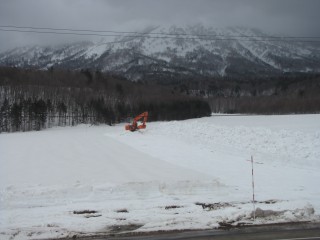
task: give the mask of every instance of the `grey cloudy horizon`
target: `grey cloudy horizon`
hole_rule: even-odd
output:
[[[320,19],[320,0],[53,0],[0,0],[0,25],[29,26],[38,27],[84,29],[101,30],[130,31],[140,31],[149,26],[168,26],[172,25],[181,26],[200,24],[207,26],[219,27],[240,26],[257,28],[265,32],[272,34],[296,36],[320,36],[320,29],[319,25]],[[0,32],[0,52],[19,46],[38,44],[52,44],[93,39],[93,37],[85,37],[65,35],[61,36],[29,33]]]

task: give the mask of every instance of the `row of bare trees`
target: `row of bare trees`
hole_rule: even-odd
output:
[[[276,114],[299,113],[320,113],[320,73],[292,73],[276,77],[262,79],[257,77],[244,79],[224,78],[202,79],[189,79],[173,87],[173,90],[187,94],[202,97],[207,99],[213,112],[232,113]]]
[[[40,71],[12,68],[0,68],[0,132],[6,132],[39,130],[54,126],[65,126],[81,124],[97,124],[102,123],[111,125],[123,121],[144,111],[149,111],[150,120],[177,120],[211,115],[211,111],[207,102],[200,98],[187,96],[183,94],[173,93],[169,88],[152,85],[131,82],[117,77],[87,70],[76,72],[57,70]]]
[[[142,112],[149,111],[150,120],[179,120],[205,116],[209,116],[211,112],[234,113],[269,114],[304,113],[320,113],[320,74],[306,74],[288,75],[267,79],[232,79],[228,78],[206,79],[187,79],[183,82],[175,82],[171,85],[162,86],[148,82],[132,82],[120,77],[91,70],[71,71],[50,69],[46,71],[28,69],[8,68],[0,68],[0,132],[6,132],[39,130],[54,126],[65,126],[81,124],[97,124],[102,123],[111,125],[115,123],[121,122]]]
[[[208,102],[213,112],[228,113],[235,113],[258,114],[291,114],[320,113],[320,91],[318,96],[303,97],[277,96],[263,96],[247,97],[249,96],[241,97],[212,97],[208,98]]]

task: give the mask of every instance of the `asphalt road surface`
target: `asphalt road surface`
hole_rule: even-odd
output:
[[[235,239],[240,240],[304,240],[320,240],[320,224],[309,224],[297,225],[279,225],[269,226],[251,227],[238,229],[222,230],[197,231],[175,232],[162,233],[142,236],[135,235],[119,237],[113,236],[94,238],[87,238],[84,240],[126,240],[130,239],[135,240],[180,240],[184,239],[189,240],[231,240]]]

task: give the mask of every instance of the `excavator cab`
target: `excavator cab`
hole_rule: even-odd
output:
[[[125,125],[125,130],[129,130],[133,132],[139,129],[144,129],[146,128],[146,124],[148,117],[148,112],[145,112],[139,115],[134,118],[132,124],[129,124]],[[141,120],[142,120],[142,124],[138,125],[138,121]]]

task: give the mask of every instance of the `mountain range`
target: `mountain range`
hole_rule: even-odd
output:
[[[148,27],[141,33],[129,33],[116,36],[112,41],[104,39],[94,42],[87,41],[51,46],[43,46],[37,45],[20,47],[0,53],[0,66],[6,66],[41,69],[58,68],[75,70],[84,69],[91,69],[118,74],[134,81],[151,79],[164,81],[176,78],[195,77],[213,77],[220,76],[241,77],[258,76],[262,77],[279,75],[288,72],[320,72],[320,44],[310,41],[298,41],[294,38],[283,38],[269,35],[257,29],[238,27],[218,29],[199,25],[183,27],[172,26],[168,27]]]

